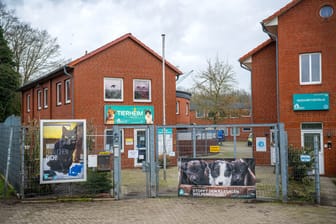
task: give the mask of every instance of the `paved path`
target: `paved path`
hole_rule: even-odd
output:
[[[189,198],[176,198],[133,199],[116,201],[112,200],[108,201],[80,202],[25,203],[9,204],[0,202],[0,223],[5,224],[14,224],[18,223],[29,224],[55,223],[59,224],[76,223],[80,224],[129,223],[135,224],[140,223],[157,223],[164,224],[181,223],[185,224],[206,223],[246,223],[250,224],[277,223],[303,223],[307,224],[326,223],[335,223],[336,211],[336,207],[272,203],[268,202],[260,203],[248,203],[238,200],[232,200],[217,198],[199,198],[195,199]]]
[[[335,181],[336,181],[336,178],[330,178],[321,176],[320,178],[321,194],[321,204],[324,205],[332,206],[336,206],[336,187],[335,183],[332,182]]]

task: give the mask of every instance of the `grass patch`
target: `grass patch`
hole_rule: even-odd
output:
[[[8,184],[7,189],[6,196],[5,194],[4,196],[5,184],[4,180],[1,176],[0,178],[0,199],[3,199],[4,197],[5,196],[5,198],[9,198],[15,196],[15,190],[9,185]]]

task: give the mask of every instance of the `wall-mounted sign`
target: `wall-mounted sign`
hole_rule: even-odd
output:
[[[329,94],[327,93],[313,93],[311,94],[294,94],[293,97],[293,110],[296,111],[318,110],[329,110]]]
[[[259,152],[265,152],[267,151],[266,144],[266,137],[256,137],[256,151]]]
[[[123,106],[113,105],[105,105],[104,108],[104,118],[105,124],[153,124],[154,120],[154,107],[152,106],[127,106],[121,105]]]

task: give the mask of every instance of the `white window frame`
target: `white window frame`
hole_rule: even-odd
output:
[[[121,78],[115,78],[105,77],[104,80],[104,101],[122,102],[123,100],[124,94],[123,79]],[[119,97],[114,98],[112,97],[107,97],[106,95],[108,90],[114,87],[116,87],[118,92],[119,91],[121,92]],[[112,86],[113,84],[113,87]],[[111,88],[108,88],[109,87]]]
[[[44,97],[44,108],[48,108],[48,88],[44,88],[43,99]]]
[[[322,82],[322,57],[321,53],[317,52],[313,53],[308,53],[300,54],[299,57],[300,76],[300,85],[304,85],[321,84]],[[319,81],[312,81],[312,56],[315,55],[319,55]],[[302,81],[302,71],[303,73],[302,64],[302,57],[304,56],[309,56],[309,81]]]
[[[42,90],[38,90],[37,93],[37,109],[40,110],[42,109]]]
[[[180,101],[176,101],[176,114],[180,114]]]
[[[250,127],[243,127],[242,130],[242,132],[252,132],[252,128]]]
[[[233,130],[235,130],[233,129],[237,130],[237,132],[235,136],[240,136],[240,128],[238,127],[231,127],[230,130],[230,135],[233,136],[234,136]]]
[[[190,107],[188,101],[186,104],[186,113],[184,114],[189,115],[189,109]]]
[[[56,102],[57,106],[62,105],[62,90],[61,92],[62,88],[62,83],[57,83],[56,86]]]
[[[227,127],[226,127],[222,130],[224,130],[224,136],[229,136],[229,130],[228,132],[229,128]]]
[[[30,94],[28,94],[26,100],[26,102],[27,106],[26,104],[27,110],[27,112],[30,112],[31,111],[30,102],[30,98],[31,98]]]
[[[69,79],[65,80],[65,103],[67,104],[71,103],[71,97],[70,95],[71,91],[70,87],[71,89],[71,81],[72,80]]]
[[[114,153],[113,150],[113,145],[108,145],[107,142],[107,138],[106,138],[108,133],[106,132],[111,132],[113,136],[113,129],[105,129],[104,132],[104,151],[108,151],[112,153]],[[123,153],[124,153],[124,130],[122,129],[120,129],[120,135],[121,135],[119,140],[121,144],[120,143],[121,147],[120,152]],[[111,136],[109,135],[109,137],[113,137]]]
[[[133,82],[133,101],[136,102],[151,102],[151,80],[147,79],[134,79]],[[148,99],[135,99],[136,95],[135,92],[137,84],[136,86],[137,81],[138,82],[147,82],[148,84]]]
[[[205,112],[204,111],[196,110],[196,118],[204,118],[205,116]]]

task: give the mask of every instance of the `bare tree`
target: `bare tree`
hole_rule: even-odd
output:
[[[23,84],[30,80],[35,78],[59,66],[60,64],[64,64],[64,60],[59,58],[60,54],[60,47],[57,43],[57,38],[52,38],[47,31],[32,28],[30,25],[19,21],[17,17],[14,15],[14,11],[7,10],[5,5],[0,2],[0,25],[4,31],[4,36],[9,46],[13,53],[13,59],[16,66],[15,70],[21,74],[21,84]]]
[[[206,70],[200,73],[196,78],[195,84],[193,87],[193,93],[192,102],[196,107],[197,109],[205,112],[209,115],[208,118],[212,119],[214,124],[216,124],[219,118],[230,108],[227,106],[232,104],[232,95],[230,94],[236,82],[235,78],[235,74],[232,66],[219,60],[218,56],[213,64],[210,59],[207,61],[208,65]]]

